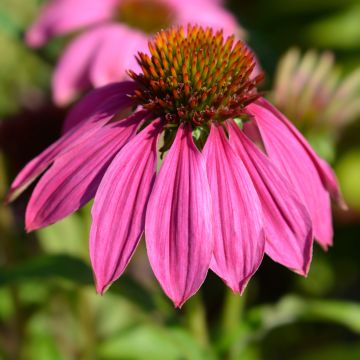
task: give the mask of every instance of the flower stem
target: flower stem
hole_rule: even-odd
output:
[[[201,298],[201,294],[198,294],[194,296],[187,302],[185,310],[187,326],[194,337],[202,346],[206,347],[209,343],[209,339],[207,325],[205,309]]]
[[[94,307],[91,300],[92,294],[89,289],[85,288],[81,288],[77,291],[78,293],[78,316],[81,326],[82,331],[84,338],[84,343],[82,347],[79,355],[79,359],[83,360],[88,359],[94,359],[95,348],[97,341],[96,337],[95,324],[94,325],[95,320]]]
[[[229,344],[226,350],[227,356],[224,358],[229,359],[235,359],[234,355],[238,352],[237,345],[232,342],[231,340],[238,331],[240,323],[242,320],[245,304],[245,299],[244,295],[234,294],[231,290],[227,289],[226,290],[223,309],[221,319],[221,338],[223,342]]]
[[[221,323],[221,327],[224,334],[231,334],[237,329],[243,313],[245,302],[244,294],[242,296],[235,294],[230,290],[226,288],[226,291],[223,309]]]

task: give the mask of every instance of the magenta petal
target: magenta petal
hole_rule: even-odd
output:
[[[71,101],[72,99],[82,91],[87,90],[91,85],[91,81],[89,75],[93,60],[96,55],[102,39],[106,31],[106,27],[102,26],[99,26],[80,35],[71,42],[65,49],[57,64],[53,75],[52,84],[54,102],[59,105],[64,105]]]
[[[18,197],[44,170],[59,156],[69,150],[77,147],[79,143],[81,143],[91,137],[103,125],[102,121],[97,123],[91,123],[92,127],[87,124],[82,124],[76,128],[72,129],[27,164],[16,177],[12,184],[7,197],[8,201],[12,201]]]
[[[315,158],[319,173],[324,185],[329,192],[332,197],[343,210],[347,210],[348,206],[345,201],[341,192],[336,175],[330,165],[324,160],[319,157]],[[318,156],[314,153],[313,151],[314,156]],[[310,146],[308,148],[312,150]]]
[[[300,132],[296,128],[284,115],[265,99],[262,98],[258,100],[259,105],[263,106],[263,107],[272,112],[274,116],[281,120],[292,134],[299,142],[303,147],[313,162],[325,187],[330,193],[332,196],[343,209],[348,208],[342,196],[335,174],[329,165],[322,159],[317,155]]]
[[[123,109],[124,103],[119,101],[120,97],[112,96],[104,102],[100,103],[92,113],[85,116],[79,123],[64,134],[63,136],[25,166],[12,183],[9,193],[7,197],[9,201],[13,200],[20,194],[59,156],[81,145],[82,142],[86,141],[90,138],[115,115],[118,111]],[[146,116],[146,111],[140,111],[134,115],[140,120]],[[81,107],[81,101],[73,111],[75,112],[77,107]],[[83,102],[87,101],[85,97]]]
[[[233,291],[242,293],[250,278],[258,268],[262,260],[264,252],[265,240],[263,229],[263,216],[259,199],[246,169],[231,147],[225,135],[224,130],[217,125],[213,125],[203,151],[206,161],[214,214],[214,251],[211,269],[222,278]]]
[[[67,103],[73,99],[79,92],[86,90],[91,86],[97,87],[127,79],[126,70],[131,69],[136,71],[140,69],[134,56],[137,50],[146,52],[147,44],[147,37],[142,33],[119,24],[108,23],[97,27],[77,37],[65,50],[56,67],[53,78],[53,87],[54,99],[57,104],[62,105]]]
[[[104,176],[97,191],[92,212],[93,221],[90,236],[90,255],[93,269],[95,274],[97,291],[101,293],[122,274],[134,252],[144,230],[145,215],[146,207],[151,189],[156,175],[157,153],[157,142],[159,131],[158,122],[154,122],[149,125],[130,141],[118,154],[109,167]]]
[[[306,275],[309,269],[312,256],[312,248],[313,242],[311,218],[305,206],[300,200],[297,194],[291,189],[291,185],[280,173],[277,169],[270,161],[242,132],[233,120],[229,124],[230,142],[243,162],[247,170],[250,175],[260,199],[264,215],[264,223],[266,239],[265,252],[274,260],[302,275]]]
[[[130,97],[138,87],[138,85],[133,81],[125,81],[107,85],[92,91],[74,106],[70,111],[64,122],[63,128],[63,132],[65,132],[79,123],[88,119],[91,119],[92,115],[97,112],[97,111],[101,105],[111,102],[116,104],[116,111],[120,111],[132,105],[132,101]]]
[[[116,2],[112,0],[50,0],[42,9],[41,15],[31,27],[26,34],[26,42],[31,46],[37,47],[42,45],[48,41],[51,37],[73,31],[88,25],[94,24],[111,18],[113,9]]]
[[[139,51],[148,53],[148,37],[145,33],[138,31],[133,28],[117,23],[108,23],[104,28],[103,34],[96,48],[96,52],[91,61],[91,65],[89,71],[89,77],[93,86],[98,87],[112,82],[121,80],[128,77],[126,71],[130,69],[136,72],[142,71],[134,55]]]
[[[308,153],[287,126],[272,113],[267,109],[259,105],[253,104],[247,106],[247,111],[253,116],[258,126],[267,152],[273,164],[275,164],[281,172],[283,176],[289,180],[298,194],[302,202],[306,205],[312,220],[314,235],[320,244],[325,248],[332,244],[332,238],[333,234],[332,225],[330,197],[321,180],[316,167]]]
[[[210,263],[213,246],[211,198],[206,172],[206,166],[204,157],[195,146],[190,128],[183,125],[178,129],[176,137],[162,165],[151,194],[146,215],[145,235],[148,255],[152,268],[164,291],[173,301],[175,306],[179,307],[198,290],[205,279]]]
[[[122,122],[111,124],[102,128],[92,137],[67,153],[55,160],[53,165],[40,180],[35,189],[28,204],[26,214],[26,229],[30,231],[46,226],[63,218],[77,210],[93,198],[101,180],[112,159],[125,143],[134,135],[139,123],[137,118],[132,117]]]

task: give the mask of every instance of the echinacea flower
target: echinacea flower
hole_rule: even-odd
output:
[[[26,41],[30,46],[37,47],[44,45],[51,37],[82,30],[70,43],[65,49],[56,67],[53,77],[53,95],[55,102],[59,105],[64,105],[73,99],[78,93],[91,87],[97,87],[126,79],[126,69],[138,70],[133,54],[138,50],[146,50],[149,35],[166,27],[194,22],[217,29],[222,28],[229,34],[237,32],[240,37],[244,35],[232,14],[221,6],[220,1],[210,0],[63,0],[51,0],[43,8],[39,17],[26,33]]]
[[[318,131],[329,131],[334,133],[338,136],[341,129],[360,115],[360,69],[357,68],[344,77],[340,73],[339,68],[335,65],[334,56],[331,52],[318,53],[314,50],[308,50],[303,56],[298,48],[292,48],[281,59],[278,66],[272,97],[272,101],[282,112],[295,121],[296,126],[305,132]]]
[[[144,233],[151,268],[165,292],[178,307],[200,288],[209,268],[222,278],[233,291],[241,293],[259,266],[265,253],[277,262],[305,276],[310,266],[314,236],[325,249],[333,242],[329,193],[341,200],[335,177],[329,166],[315,154],[306,141],[290,122],[257,92],[256,87],[262,76],[251,77],[255,64],[253,54],[243,41],[234,41],[234,36],[224,39],[221,31],[214,33],[212,29],[188,26],[187,32],[181,27],[159,32],[149,46],[150,55],[139,53],[137,59],[142,73],[129,72],[133,81],[111,84],[93,91],[73,109],[67,120],[67,132],[56,142],[27,165],[13,182],[9,196],[11,200],[46,170],[35,188],[26,210],[26,229],[30,231],[53,223],[74,212],[94,197],[90,238],[90,256],[96,280],[97,291],[101,293],[122,274]],[[259,148],[247,134],[252,126],[262,143]],[[158,173],[159,154],[163,160]]]

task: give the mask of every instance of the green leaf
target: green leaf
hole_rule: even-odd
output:
[[[99,348],[98,354],[100,359],[140,359],[155,360],[160,359],[165,360],[178,359],[181,355],[180,351],[169,339],[168,334],[159,328],[144,325],[135,327],[122,332],[116,336],[104,341]]]
[[[135,303],[142,308],[149,310],[147,311],[153,310],[157,307],[156,304],[157,303],[154,294],[149,292],[147,289],[142,286],[132,278],[123,274],[120,279],[113,283],[110,289],[111,293],[123,296]]]
[[[81,259],[71,256],[62,254],[60,255],[44,255],[33,258],[16,266],[8,268],[0,268],[0,286],[30,281],[47,280],[55,278],[65,279],[79,285],[93,285],[94,282],[91,268]],[[133,279],[125,274],[116,283],[111,286],[110,291],[114,294],[122,296],[135,303],[143,309],[152,310],[156,309],[156,300],[153,294],[146,289]]]
[[[327,300],[308,300],[293,296],[286,296],[278,303],[274,305],[263,306],[251,310],[248,316],[248,320],[252,325],[253,329],[265,333],[274,328],[299,321],[316,322],[331,322],[343,326],[356,333],[360,333],[360,304],[345,301]]]
[[[44,228],[36,232],[43,249],[48,253],[54,254],[63,253],[75,256],[79,256],[86,260],[88,257],[88,225],[84,219],[77,213],[76,213],[50,226]]]
[[[318,46],[342,49],[359,49],[360,45],[360,5],[357,4],[340,13],[318,21],[312,24],[304,33],[305,40],[309,42],[310,44]]]
[[[22,357],[26,359],[47,360],[62,360],[66,358],[62,353],[65,349],[57,344],[56,339],[56,330],[51,320],[51,318],[47,312],[39,312],[34,314],[26,324],[26,340],[22,349]]]
[[[66,255],[46,255],[33,258],[16,266],[9,268],[1,268],[0,277],[0,285],[7,285],[13,283],[17,283],[32,280],[43,280],[55,277],[58,277],[70,280],[82,285],[93,284],[92,271],[88,265],[80,259]]]
[[[201,360],[210,359],[209,354],[206,354],[192,338],[184,330],[177,328],[170,328],[164,329],[156,326],[143,324],[128,329],[119,333],[113,337],[104,341],[99,347],[97,356],[101,359],[126,359],[169,360],[188,359]]]
[[[294,360],[340,360],[338,359],[345,360],[349,360],[360,359],[360,346],[357,344],[352,345],[348,343],[344,344],[330,344],[326,347],[318,350],[312,349],[304,354],[295,358]]]
[[[195,341],[194,337],[187,332],[183,329],[178,327],[174,327],[169,329],[169,333],[170,333],[173,340],[178,346],[178,347],[182,349],[183,358],[195,360],[199,360],[203,359],[210,360],[213,356],[209,352],[205,350],[197,343]]]

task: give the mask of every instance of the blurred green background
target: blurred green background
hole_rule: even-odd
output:
[[[251,281],[243,297],[236,296],[226,290],[221,281],[210,273],[200,292],[178,311],[162,293],[149,269],[144,248],[139,249],[124,277],[115,283],[103,297],[96,295],[88,260],[87,239],[90,220],[89,206],[60,223],[28,235],[24,231],[23,217],[30,190],[10,207],[0,204],[0,359],[233,359],[360,360],[360,82],[357,70],[360,66],[360,0],[234,0],[226,3],[247,32],[247,40],[257,54],[267,79],[262,89],[295,123],[319,152],[334,166],[350,209],[346,213],[334,208],[335,245],[325,254],[316,244],[310,273],[307,280],[266,259],[258,272]],[[61,125],[67,110],[55,107],[51,102],[50,83],[52,69],[66,40],[54,40],[44,48],[35,51],[26,47],[23,41],[24,31],[35,17],[42,0],[0,0],[0,197],[4,197],[10,182],[24,164],[60,135]],[[293,84],[298,90],[296,94],[289,91],[282,95],[279,89],[284,79],[290,90]],[[342,98],[334,89],[343,81],[348,92]],[[304,101],[310,111],[304,113],[294,107],[298,101]],[[299,86],[298,73],[307,75],[308,82]],[[335,103],[330,114],[323,112]],[[308,54],[302,66],[300,56]],[[325,51],[333,57],[329,64]],[[323,102],[321,107],[317,102],[320,96]]]

